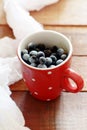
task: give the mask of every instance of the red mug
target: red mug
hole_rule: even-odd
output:
[[[42,30],[44,31],[37,32],[24,38],[20,43],[18,49],[18,56],[21,63],[22,72],[23,74],[23,78],[25,82],[26,83],[29,90],[34,97],[41,100],[45,101],[49,101],[58,97],[61,93],[61,91],[65,89],[65,90],[70,92],[75,93],[80,92],[84,85],[84,82],[81,76],[73,70],[70,67],[72,55],[72,45],[70,41],[67,37],[62,34],[55,31],[49,30]],[[52,68],[39,68],[33,67],[24,62],[22,58],[21,57],[21,52],[25,47],[26,49],[27,44],[31,42],[37,43],[42,43],[47,44],[52,46],[55,45],[63,48],[67,51],[68,55],[66,59],[60,64]],[[69,79],[73,80],[73,82],[75,83],[73,86]]]

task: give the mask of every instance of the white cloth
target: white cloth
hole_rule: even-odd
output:
[[[9,25],[13,30],[13,32],[16,38],[16,40],[19,39],[21,40],[22,39],[27,35],[28,35],[34,32],[42,30],[43,27],[32,17],[28,14],[30,13],[26,11],[19,6],[18,5],[15,0],[14,1],[12,0],[8,0],[10,1],[6,1],[4,8],[5,12],[6,12],[6,16],[7,22]]]
[[[4,83],[5,85],[4,86],[7,85],[10,85],[19,80],[22,79],[22,75],[21,71],[20,67],[21,69],[20,63],[17,56],[13,57],[0,58],[0,73],[2,73],[3,77],[2,75],[1,78],[5,78],[3,76],[7,76],[8,75],[8,82],[6,82],[6,84],[5,84],[5,80],[6,79],[2,79],[0,84],[2,87]],[[7,66],[7,68],[4,68],[3,65]],[[9,73],[9,76],[8,74]]]
[[[3,59],[0,59],[0,61],[2,61],[0,65],[0,130],[29,130],[28,128],[24,127],[25,123],[24,117],[23,117],[22,113],[13,100],[12,100],[10,96],[11,92],[9,89],[8,84],[9,84],[9,80],[12,75],[11,72],[12,74],[12,70],[10,69],[10,65],[13,65],[11,64],[10,64],[12,61],[12,59],[9,59],[10,63],[9,61],[9,64],[4,65],[6,64],[3,63],[5,63]],[[16,57],[15,60],[16,62]],[[7,58],[6,60],[8,60]]]

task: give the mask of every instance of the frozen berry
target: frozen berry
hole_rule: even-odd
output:
[[[44,51],[45,47],[45,45],[43,44],[38,44],[37,47],[40,51]]]
[[[30,65],[34,67],[38,66],[35,64],[37,63],[31,63]]]
[[[61,57],[62,60],[64,60],[68,57],[67,56],[66,54],[62,54]]]
[[[39,60],[40,64],[45,64],[46,62],[46,58],[44,57],[40,57]]]
[[[53,60],[52,61],[53,66],[55,64],[57,60],[56,56],[52,55],[49,57]]]
[[[28,50],[27,49],[23,49],[21,52],[21,56],[23,56],[23,54],[28,54]]]
[[[48,67],[44,64],[40,64],[36,67],[41,68],[46,68]]]
[[[52,51],[48,48],[44,50],[45,56],[48,57],[50,56],[52,52],[50,52]]]
[[[37,56],[37,51],[33,50],[32,51],[31,50],[29,54],[31,55],[29,56]]]
[[[49,67],[52,63],[52,59],[50,57],[46,57],[46,63],[45,64]]]
[[[38,58],[44,56],[45,58],[45,55],[43,51],[39,51],[38,53],[37,51],[37,56]]]
[[[35,50],[36,45],[34,45],[36,44],[32,42],[28,44],[27,47],[27,48],[29,52],[33,50]]]
[[[36,61],[36,56],[34,55],[30,57],[29,60],[30,63],[35,63]]]
[[[63,48],[59,48],[57,51],[57,55],[61,56],[64,52],[64,49]]]
[[[25,54],[24,53],[22,57],[24,61],[28,62],[30,57],[30,55],[26,53]]]
[[[55,53],[50,54],[53,55],[56,57],[58,55]]]
[[[53,46],[51,49],[51,50],[53,53],[57,52],[58,48],[57,46]]]
[[[61,59],[60,59],[56,61],[56,65],[58,65],[64,61]]]
[[[55,65],[50,65],[49,68],[51,68],[55,67]]]

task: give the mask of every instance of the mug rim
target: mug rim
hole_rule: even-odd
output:
[[[18,57],[22,64],[29,68],[37,70],[39,70],[44,71],[42,70],[46,71],[44,70],[48,71],[46,70],[52,70],[58,68],[62,66],[71,58],[73,49],[72,46],[71,41],[67,38],[69,37],[67,37],[63,34],[59,32],[52,30],[43,30],[41,31],[40,31],[33,33],[29,35],[29,34],[23,38],[20,42],[18,46],[17,53]],[[44,32],[52,33],[62,36],[65,40],[66,38],[66,42],[67,40],[70,48],[70,49],[69,53],[67,57],[62,63],[51,68],[40,68],[34,67],[28,64],[22,59],[21,55],[20,51],[21,53],[21,49],[22,43],[24,43],[26,39],[32,36],[32,37],[37,34],[42,33],[46,33]]]

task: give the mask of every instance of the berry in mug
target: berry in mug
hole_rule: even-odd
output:
[[[34,67],[41,68],[51,68],[56,66],[60,64],[67,58],[68,54],[64,49],[56,46],[57,45],[51,46],[46,46],[45,44],[41,43],[36,44],[32,42],[28,44],[26,48],[24,48],[21,52],[21,56],[24,61],[28,64]]]

